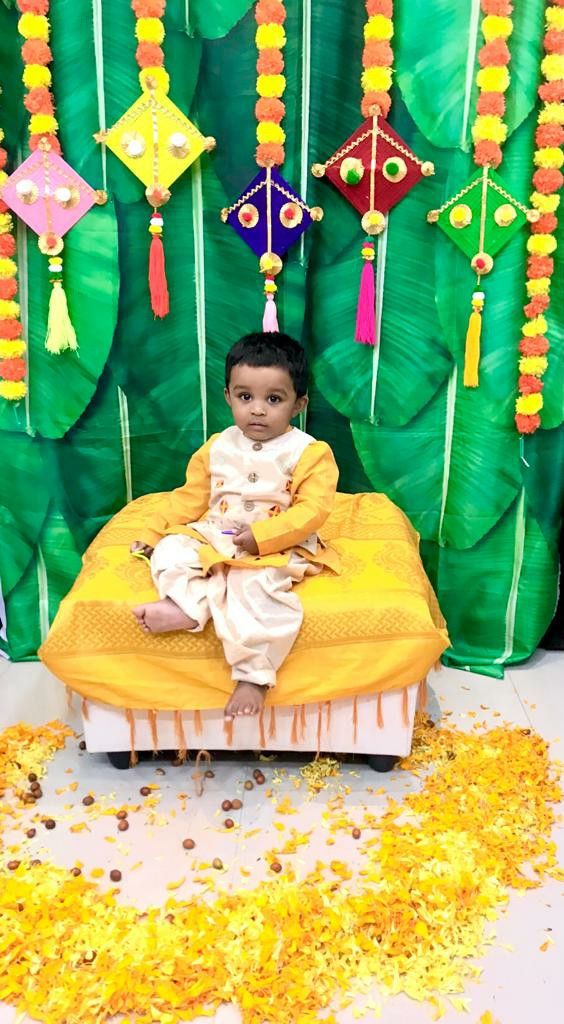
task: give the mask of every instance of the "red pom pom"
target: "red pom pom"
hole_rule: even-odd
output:
[[[495,142],[488,140],[482,140],[477,143],[475,147],[474,157],[475,161],[478,166],[490,166],[495,169],[501,164],[502,158],[502,152],[500,146]]]
[[[0,376],[6,380],[15,381],[19,381],[25,378],[26,372],[26,362],[20,357],[15,358],[0,360]]]
[[[522,374],[519,376],[518,387],[519,391],[523,394],[528,394],[539,393],[543,390],[544,384],[539,378],[528,374]]]
[[[52,60],[52,53],[48,44],[42,40],[38,39],[28,39],[23,43],[21,51],[23,60],[25,64],[38,64],[44,66],[48,65]]]
[[[152,17],[161,18],[164,13],[166,2],[166,0],[132,0],[131,5],[136,17]]]
[[[270,23],[283,24],[286,18],[286,12],[283,4],[278,0],[258,0],[255,10],[255,17],[257,24],[268,24]]]
[[[1,197],[0,198],[0,213],[6,213],[9,209],[7,205]]]
[[[541,422],[539,414],[527,415],[517,413],[515,416],[515,421],[517,429],[521,434],[533,434],[540,426]]]
[[[136,59],[140,68],[153,67],[162,67],[164,63],[164,52],[161,46],[155,43],[147,42],[140,42],[136,50]]]
[[[276,48],[267,48],[259,52],[256,66],[258,74],[281,74],[284,69],[284,59],[281,51]]]
[[[365,68],[376,66],[383,66],[385,67],[393,65],[393,52],[389,42],[375,39],[369,39],[365,44],[362,57],[362,63]]]
[[[533,255],[528,257],[527,264],[527,277],[530,279],[535,279],[543,277],[551,277],[554,270],[554,261],[550,256]]]
[[[488,67],[503,66],[509,64],[510,60],[510,53],[506,40],[498,38],[484,44],[480,49],[478,53],[478,59],[481,67]]]
[[[391,106],[391,99],[388,93],[383,91],[368,91],[363,97],[361,104],[361,110],[364,117],[367,118],[371,116],[370,109],[373,105],[378,106],[383,117],[387,117]]]
[[[544,147],[559,147],[564,141],[564,127],[558,123],[540,124],[536,130],[535,137],[536,145],[541,148]]]
[[[7,154],[6,150],[2,147],[0,147],[0,169],[4,168],[7,162]]]
[[[542,214],[537,222],[531,224],[531,229],[533,233],[540,234],[550,234],[554,232],[558,225],[558,219],[553,213]]]
[[[59,156],[61,153],[61,149],[59,141],[55,135],[44,133],[46,134],[34,134],[30,136],[29,141],[30,150],[35,151],[38,147],[40,141],[44,139],[48,141],[51,147],[51,150]]]
[[[551,303],[548,295],[539,295],[537,296],[533,296],[529,302],[524,307],[524,312],[527,318],[533,319],[546,311]]]
[[[558,81],[547,82],[540,85],[538,91],[540,97],[542,101],[547,103],[554,102],[561,102],[564,98],[564,80],[556,80]]]
[[[266,98],[260,97],[255,106],[255,116],[258,121],[270,121],[279,124],[283,119],[285,112],[285,104],[280,100],[276,98]]]
[[[4,339],[13,340],[20,338],[23,332],[22,326],[20,322],[13,318],[4,318],[0,320],[0,338]]]
[[[17,293],[18,287],[17,282],[15,278],[9,278],[7,279],[0,279],[0,299],[7,300],[13,299]]]
[[[263,167],[277,165],[281,165],[284,161],[284,148],[281,144],[275,143],[262,143],[257,146],[256,153],[256,161],[259,166]]]
[[[509,0],[482,0],[481,6],[483,14],[488,15],[496,15],[504,17],[511,15],[513,10],[513,3]]]
[[[17,5],[21,13],[29,13],[46,16],[49,11],[49,0],[17,0]]]
[[[0,257],[12,257],[16,250],[16,245],[15,238],[9,232],[4,234],[0,235]]]
[[[520,353],[525,356],[534,356],[545,355],[548,351],[550,346],[547,339],[543,335],[538,335],[534,337],[524,337],[520,340],[519,347]]]
[[[564,182],[564,177],[559,169],[553,168],[538,168],[533,176],[533,183],[536,190],[544,194],[549,194],[556,193],[561,189]]]
[[[53,98],[48,88],[44,87],[35,87],[30,90],[24,98],[24,104],[27,110],[32,114],[54,114]]]
[[[369,16],[380,14],[388,18],[393,18],[393,0],[366,0],[366,9]]]
[[[496,115],[501,117],[505,114],[506,104],[504,93],[490,92],[479,93],[477,101],[477,114],[482,115]]]
[[[553,29],[549,29],[546,33],[544,39],[544,50],[550,53],[564,53],[564,32]]]

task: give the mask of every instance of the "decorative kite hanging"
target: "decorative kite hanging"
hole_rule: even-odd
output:
[[[23,329],[20,319],[20,308],[16,298],[18,289],[16,277],[18,268],[15,261],[16,247],[13,219],[5,202],[0,198],[0,398],[11,401],[18,401],[25,397],[27,391],[26,380],[26,345],[22,338]],[[7,157],[6,150],[0,145],[0,189],[8,177],[5,168]],[[4,132],[0,128],[0,144],[4,139]]]
[[[554,268],[554,253],[557,247],[555,235],[558,224],[556,213],[560,204],[560,192],[564,183],[564,177],[561,169],[564,163],[562,148],[564,144],[564,0],[551,0],[545,9],[546,31],[544,38],[545,55],[541,62],[542,81],[538,89],[541,102],[535,135],[536,149],[534,155],[533,192],[530,198],[532,206],[538,213],[539,219],[531,224],[531,233],[527,243],[528,252],[526,289],[528,301],[524,308],[525,320],[519,345],[519,374],[515,421],[517,429],[521,434],[532,434],[541,424],[540,412],[543,406],[543,376],[547,369],[549,344],[546,335],[548,327],[546,316],[550,303],[550,289]]]
[[[468,257],[477,277],[465,345],[464,387],[477,387],[479,383],[480,344],[485,293],[481,288],[481,278],[493,271],[494,257],[526,222],[538,220],[538,210],[529,210],[509,193],[503,181],[495,172],[502,162],[502,145],[506,139],[507,127],[503,120],[505,109],[505,96],[510,80],[509,71],[510,53],[507,42],[513,28],[511,16],[513,8],[511,0],[481,0],[482,20],[481,29],[485,42],[477,55],[481,66],[476,79],[479,92],[476,117],[472,130],[474,145],[474,160],[480,169],[461,190],[438,209],[430,211],[427,218],[430,223],[436,223],[444,232]]]
[[[434,174],[434,164],[419,159],[386,121],[391,105],[390,95],[393,55],[390,41],[393,35],[393,0],[366,0],[367,21],[364,28],[363,72],[361,81],[363,92],[361,112],[366,119],[324,164],[314,164],[311,171],[315,177],[327,177],[361,215],[361,225],[367,236],[362,245],[361,254],[364,261],[360,286],[355,337],[356,341],[374,346],[376,342],[374,261],[375,257],[375,236],[382,233],[386,226],[386,215],[422,178]]]
[[[77,342],[75,332],[70,320],[63,282],[63,236],[94,204],[106,202],[105,193],[93,189],[60,157],[60,146],[57,136],[58,124],[54,114],[54,104],[51,89],[51,73],[48,66],[53,60],[49,44],[50,27],[48,19],[49,0],[17,0],[20,13],[19,30],[25,41],[22,48],[24,67],[23,81],[28,91],[24,103],[31,116],[29,125],[31,154],[6,181],[2,188],[2,199],[38,236],[38,249],[49,258],[49,270],[52,287],[50,298],[47,331],[45,344],[48,351],[58,354],[67,349],[76,350]]]
[[[132,0],[131,5],[137,19],[135,33],[138,41],[136,60],[141,70],[139,76],[142,94],[108,131],[99,131],[95,136],[96,141],[105,143],[112,151],[146,186],[145,195],[152,209],[148,231],[151,235],[148,276],[151,307],[155,317],[163,318],[169,313],[169,297],[165,267],[164,247],[162,242],[163,218],[160,209],[170,198],[169,186],[205,151],[211,151],[216,145],[214,137],[204,137],[199,130],[168,97],[169,77],[164,67],[164,53],[162,48],[165,32],[162,20],[167,0]]]
[[[288,250],[314,222],[322,219],[323,211],[318,207],[310,208],[275,168],[283,164],[285,135],[281,123],[285,113],[285,105],[282,100],[285,86],[283,51],[286,41],[284,26],[286,14],[283,0],[258,0],[255,9],[255,18],[257,23],[256,42],[258,51],[257,72],[257,91],[259,98],[254,109],[258,122],[256,160],[260,170],[231,207],[221,210],[222,221],[229,223],[259,258],[259,270],[264,276],[265,309],[263,320],[263,331],[279,331],[275,298],[277,288],[275,278],[282,269],[282,258]]]

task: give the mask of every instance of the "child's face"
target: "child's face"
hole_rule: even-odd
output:
[[[281,367],[253,367],[243,364],[233,367],[229,387],[225,389],[226,400],[232,410],[235,423],[247,437],[255,441],[266,441],[281,435],[286,432],[292,418],[305,408],[308,400],[306,395],[298,399],[289,373]]]

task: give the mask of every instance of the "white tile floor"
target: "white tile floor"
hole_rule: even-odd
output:
[[[189,881],[174,895],[184,899],[190,892],[189,854],[182,850],[181,840],[189,835],[197,839],[199,859],[222,858],[227,869],[222,882],[228,888],[242,885],[241,865],[252,870],[246,886],[265,875],[260,852],[276,845],[280,835],[271,828],[274,810],[263,789],[244,790],[243,781],[251,776],[257,761],[242,759],[214,763],[215,778],[207,781],[204,796],[196,798],[190,767],[173,768],[168,762],[144,762],[133,771],[117,772],[103,756],[80,753],[74,740],[53,761],[43,785],[42,814],[51,814],[64,827],[39,835],[29,843],[35,854],[71,866],[77,858],[88,867],[120,868],[123,872],[122,899],[142,906],[161,902],[167,895],[165,883],[187,873]],[[479,984],[469,984],[465,995],[472,1000],[468,1021],[476,1024],[487,1009],[500,1024],[557,1024],[562,1018],[564,1003],[564,885],[551,881],[538,890],[511,896],[508,913],[497,924],[498,940],[481,963],[483,973]],[[466,713],[486,704],[489,710],[479,713],[487,724],[496,725],[501,721],[533,727],[549,740],[554,758],[564,760],[564,654],[539,652],[525,665],[511,669],[502,681],[446,669],[431,678],[430,711],[437,718],[440,708],[452,710],[450,721],[462,728],[471,728],[475,720]],[[38,724],[59,716],[80,730],[79,716],[68,710],[64,690],[39,663],[13,665],[0,660],[0,729],[22,720]],[[299,812],[286,820],[288,828],[314,829],[309,846],[303,848],[304,869],[318,857],[327,860],[326,833],[319,826],[328,791],[309,801],[306,790],[293,787],[300,763],[279,760],[263,767],[269,780],[286,766],[288,774],[277,786],[277,792],[288,793]],[[64,826],[88,816],[78,797],[91,790],[99,804],[139,803],[139,786],[158,782],[161,796],[155,823],[145,812],[130,817],[132,827],[113,845],[103,839],[113,830],[107,817],[93,820],[90,832],[72,833]],[[407,772],[376,776],[367,767],[348,764],[335,784],[351,787],[345,803],[352,816],[368,804],[372,812],[391,792],[400,797],[418,784]],[[400,996],[384,1001],[380,1019],[386,1024],[422,1024],[431,1020],[430,1008]],[[221,827],[220,801],[238,795],[244,806],[232,815],[241,827],[230,833]],[[355,843],[346,836],[337,838],[330,855],[354,861]],[[57,795],[55,791],[73,779],[79,782],[74,808],[65,811],[70,795]],[[214,1018],[216,1024],[239,1024],[239,1015],[230,1007],[223,1007]],[[12,1024],[15,1014],[13,1009],[0,1003],[0,1024]],[[336,1015],[341,1024],[354,1024],[354,1006]],[[442,1024],[454,1024],[461,1016],[448,1006]],[[564,833],[561,826],[554,833],[564,863]],[[262,832],[245,842],[244,831],[260,827]],[[544,954],[539,948],[549,934],[554,942]],[[366,787],[384,787],[385,795],[368,794]],[[374,1012],[368,1011],[364,1021],[374,1021]],[[185,792],[184,811],[179,794]],[[504,718],[490,717],[498,710]],[[513,953],[503,947],[512,944]]]

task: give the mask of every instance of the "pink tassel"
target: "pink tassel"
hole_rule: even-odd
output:
[[[263,319],[263,332],[279,332],[279,328],[277,316],[277,309],[273,294],[267,294]]]
[[[365,261],[361,276],[357,313],[355,340],[360,343],[376,346],[375,300],[375,284],[373,263],[374,257],[374,245],[371,241],[363,244],[363,257]],[[371,255],[365,255],[370,249]]]
[[[152,311],[157,318],[164,318],[169,312],[169,296],[166,276],[164,250],[162,239],[158,234],[152,234],[149,256],[149,268],[148,277]]]

